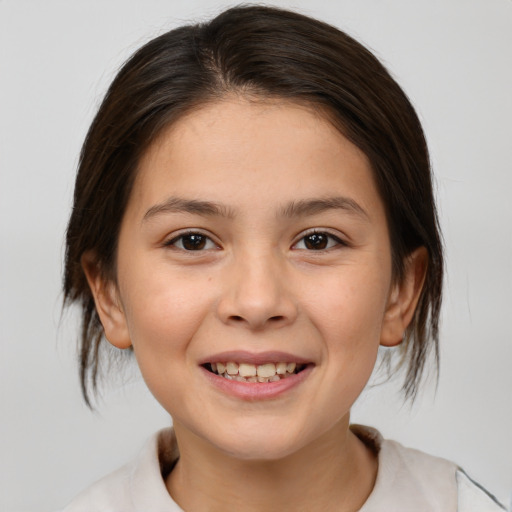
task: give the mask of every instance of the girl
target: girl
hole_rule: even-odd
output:
[[[173,419],[173,428],[158,432],[136,460],[83,492],[65,511],[214,511],[218,510],[381,511],[503,510],[500,505],[453,464],[386,441],[372,428],[350,425],[350,409],[372,374],[379,346],[396,347],[395,367],[405,368],[404,395],[411,400],[416,394],[428,356],[437,359],[443,259],[426,145],[420,123],[406,96],[375,57],[357,42],[329,25],[294,13],[267,7],[241,7],[227,10],[208,23],[178,28],[149,42],[127,62],[113,82],[88,133],[81,156],[67,238],[64,288],[66,300],[82,306],[81,377],[85,400],[90,403],[90,386],[95,387],[105,340],[118,349],[133,352],[149,389]]]

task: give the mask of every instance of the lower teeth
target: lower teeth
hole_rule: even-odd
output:
[[[248,377],[242,377],[238,375],[229,375],[228,373],[220,374],[220,376],[230,380],[235,380],[240,382],[244,382],[251,383],[257,382],[261,383],[276,382],[294,374],[288,374],[287,376],[281,375],[275,375],[271,377],[258,377],[254,376]]]
[[[292,373],[276,374],[270,377],[261,377],[257,376],[243,377],[237,374],[235,375],[231,375],[226,372],[221,374],[211,371],[217,375],[218,375],[229,380],[234,380],[240,382],[253,383],[258,382],[260,383],[277,382],[297,373],[303,369],[303,366],[298,368]]]

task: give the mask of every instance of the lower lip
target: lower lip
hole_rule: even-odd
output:
[[[209,371],[205,367],[200,367],[204,374],[211,384],[224,393],[240,399],[249,401],[266,400],[276,398],[286,393],[300,384],[311,374],[314,365],[309,365],[300,372],[275,382],[262,383],[242,382],[227,379]]]

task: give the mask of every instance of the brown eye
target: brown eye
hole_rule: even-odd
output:
[[[187,251],[201,251],[207,249],[211,249],[216,247],[212,240],[208,237],[200,233],[187,233],[179,236],[170,241],[167,245],[172,246]]]
[[[206,244],[206,238],[202,235],[196,234],[187,235],[182,237],[182,241],[183,247],[187,250],[200,250],[204,248]]]
[[[314,233],[305,237],[304,238],[304,243],[307,249],[314,250],[321,250],[326,248],[328,244],[328,240],[329,240],[327,235],[323,233]]]
[[[294,247],[294,249],[298,249],[315,251],[319,251],[329,249],[334,247],[338,245],[345,245],[340,239],[328,233],[324,232],[313,232],[303,237]]]

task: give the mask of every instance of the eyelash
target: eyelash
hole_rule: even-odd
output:
[[[188,232],[182,233],[168,241],[167,240],[164,244],[165,247],[173,247],[179,250],[186,252],[199,252],[210,249],[218,248],[217,244],[208,236],[200,232],[196,231],[190,231]],[[198,242],[200,238],[206,245],[210,243],[212,247],[208,247],[206,250],[203,246],[198,249],[187,249],[183,244],[184,240],[188,238],[190,242],[190,240],[197,236]],[[178,244],[181,240],[181,247],[178,246]]]
[[[318,252],[327,251],[336,247],[337,246],[347,246],[348,244],[338,237],[326,231],[318,230],[315,230],[308,232],[301,237],[298,242],[293,245],[293,248],[313,252]],[[313,249],[306,247],[299,248],[297,247],[300,243],[304,242],[309,237],[324,237],[327,242],[327,247]]]
[[[292,249],[307,250],[305,251],[317,252],[326,251],[338,246],[347,246],[347,243],[342,240],[338,237],[326,231],[314,230],[303,235],[292,247]],[[210,250],[218,247],[210,237],[200,232],[194,231],[190,231],[179,235],[164,243],[164,246],[171,247],[187,252],[201,252],[204,250]],[[313,249],[313,248],[307,246],[305,240],[308,238],[318,237],[317,242],[322,242],[322,236],[326,242],[327,246]],[[196,248],[186,248],[183,241],[188,238],[192,243],[197,243]],[[296,247],[302,242],[304,242],[305,247]],[[211,247],[205,247],[210,243]],[[178,246],[179,242],[181,242],[181,247]],[[197,237],[196,241],[194,242],[194,237]]]

